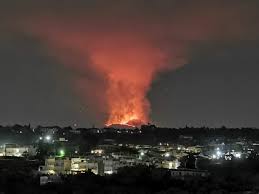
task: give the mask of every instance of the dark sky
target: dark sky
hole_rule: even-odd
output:
[[[65,1],[61,3],[55,0],[37,4],[32,1],[6,1],[0,9],[2,25],[0,29],[0,124],[4,125],[13,123],[40,125],[59,125],[64,126],[76,124],[87,127],[94,125],[101,126],[106,118],[106,112],[97,108],[100,104],[95,105],[89,96],[83,98],[74,87],[75,78],[82,76],[78,71],[63,64],[62,60],[44,44],[45,39],[35,36],[34,32],[28,32],[27,26],[19,27],[26,21],[31,20],[39,26],[43,25],[53,18],[64,19],[63,24],[69,19],[69,27],[79,29],[85,21],[89,26],[89,19],[92,23],[90,27],[94,29],[96,23],[112,19],[108,24],[117,26],[117,16],[121,14],[126,18],[125,25],[123,19],[118,18],[119,29],[124,28],[139,20],[150,25],[155,24],[161,27],[163,41],[156,30],[152,38],[159,35],[158,46],[165,44],[172,53],[177,49],[173,44],[178,41],[185,42],[180,44],[188,54],[184,54],[185,62],[177,70],[163,71],[157,75],[147,95],[151,105],[151,118],[157,125],[171,127],[188,126],[207,126],[211,127],[225,125],[231,127],[259,127],[259,88],[259,26],[258,22],[259,4],[255,1],[229,1],[226,5],[225,1],[197,1],[194,5],[193,1],[165,1],[161,0],[145,1],[126,1],[116,8],[117,3],[122,1],[111,1],[104,3],[106,1]],[[95,79],[94,72],[90,68],[84,71],[85,81]],[[107,31],[107,26],[103,29],[99,25],[98,30]],[[84,18],[80,22],[77,18]],[[129,11],[124,15],[124,10]]]

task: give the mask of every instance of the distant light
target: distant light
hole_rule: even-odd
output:
[[[48,141],[52,140],[51,139],[51,136],[48,135],[44,138]]]
[[[218,151],[216,152],[217,156],[221,156],[222,155],[221,151]]]
[[[146,154],[143,152],[141,152],[140,155],[143,156]]]
[[[104,151],[100,149],[95,149],[97,150],[91,150],[91,153],[94,154],[100,154],[98,155],[103,154]]]
[[[218,146],[216,149],[216,150],[220,150]]]
[[[170,155],[171,154],[167,152],[166,154],[165,152],[165,157],[169,157]]]
[[[65,152],[62,148],[59,152],[59,154],[62,158],[65,154]]]
[[[241,153],[236,153],[234,156],[237,158],[241,158]]]
[[[44,138],[40,137],[38,138],[41,140]]]
[[[113,174],[113,171],[111,170],[107,171],[106,170],[106,174],[110,174],[109,175]]]
[[[181,150],[181,148],[179,147],[177,147],[177,150]]]
[[[214,153],[212,156],[213,159],[216,159],[217,157]]]

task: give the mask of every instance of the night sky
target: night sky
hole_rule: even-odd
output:
[[[82,56],[92,52],[92,47],[85,46],[88,40],[83,38],[84,54],[81,53],[78,45],[74,45],[66,40],[77,41],[81,37],[89,36],[89,41],[99,39],[103,33],[110,37],[113,43],[114,31],[124,40],[125,32],[133,37],[137,34],[136,40],[147,35],[152,45],[166,53],[166,59],[160,62],[170,64],[154,70],[155,74],[151,76],[153,80],[147,90],[147,96],[151,105],[150,118],[156,125],[169,127],[198,126],[219,127],[223,125],[230,127],[259,127],[259,32],[259,1],[230,1],[202,1],[146,0],[104,1],[82,0],[47,1],[29,1],[7,0],[2,3],[0,10],[0,85],[1,94],[0,101],[0,125],[8,124],[57,125],[65,126],[77,124],[78,127],[102,126],[107,118],[107,111],[105,97],[105,77],[91,65],[91,54],[81,60]],[[138,76],[144,75],[149,66],[143,66]],[[60,47],[70,48],[69,52],[60,52]],[[83,61],[84,66],[73,65]],[[147,45],[145,41],[141,46],[145,49]],[[90,33],[84,28],[91,28]],[[111,50],[118,47],[111,45]],[[133,49],[139,45],[132,45]],[[170,63],[175,64],[171,68]]]

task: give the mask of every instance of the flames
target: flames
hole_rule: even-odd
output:
[[[108,39],[104,38],[105,45],[98,44],[94,43],[95,50],[90,55],[95,67],[98,67],[106,76],[107,81],[105,97],[107,104],[107,109],[108,117],[106,125],[119,124],[135,126],[140,126],[141,124],[145,124],[149,122],[148,116],[150,111],[150,104],[146,97],[146,94],[150,87],[154,75],[157,71],[157,69],[163,67],[159,64],[163,59],[160,50],[155,48],[151,47],[149,43],[142,37],[135,35],[134,38],[125,32],[125,33],[116,36],[110,42]]]
[[[68,65],[68,67],[81,72],[86,72],[93,70],[98,79],[104,80],[103,88],[93,82],[95,87],[89,86],[89,80],[85,79],[80,80],[80,92],[82,96],[86,96],[86,100],[93,99],[94,108],[98,107],[98,102],[95,102],[93,96],[100,99],[105,102],[107,115],[106,125],[119,124],[134,126],[138,126],[149,123],[150,104],[146,96],[150,88],[153,79],[159,71],[168,67],[168,64],[163,63],[166,57],[160,48],[154,47],[149,39],[151,37],[146,37],[140,32],[132,32],[128,29],[118,32],[116,31],[100,33],[102,31],[92,32],[87,29],[83,30],[79,33],[77,28],[72,30],[66,31],[66,26],[60,26],[56,29],[56,23],[48,22],[44,29],[53,29],[46,31],[39,27],[34,26],[32,31],[46,41],[54,53],[61,59],[63,63]],[[87,91],[87,95],[83,94]],[[76,53],[74,57],[73,53]],[[74,51],[71,53],[70,50]],[[41,28],[43,23],[42,21]]]
[[[148,122],[147,115],[149,111],[149,104],[145,97],[145,93],[140,89],[138,84],[131,83],[133,80],[123,80],[119,81],[111,81],[108,85],[108,90],[107,95],[108,99],[108,113],[109,117],[106,125],[118,124],[135,126],[139,126]]]
[[[185,64],[190,59],[190,50],[199,43],[218,40],[226,41],[231,40],[239,40],[245,37],[252,37],[254,31],[249,26],[241,27],[241,25],[250,23],[249,14],[255,12],[242,9],[242,4],[225,3],[224,7],[216,0],[214,4],[206,2],[202,3],[176,3],[172,1],[153,1],[148,4],[144,3],[142,7],[139,1],[131,0],[113,4],[109,2],[104,6],[98,3],[85,6],[85,10],[71,8],[72,12],[62,10],[43,9],[41,14],[35,14],[21,21],[21,28],[28,34],[36,37],[47,46],[50,53],[58,58],[73,72],[77,72],[78,76],[75,76],[75,87],[79,92],[87,105],[94,112],[105,107],[101,112],[107,115],[106,125],[119,124],[137,126],[149,122],[150,104],[146,96],[155,77],[161,72],[177,68]],[[82,10],[79,14],[76,10]]]

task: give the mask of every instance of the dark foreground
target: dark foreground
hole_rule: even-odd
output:
[[[24,193],[28,194],[37,193],[51,193],[55,194],[62,193],[80,194],[84,193],[103,194],[147,194],[188,193],[259,193],[259,162],[256,160],[244,160],[242,161],[237,161],[223,162],[221,165],[213,164],[205,160],[201,167],[208,169],[211,173],[210,177],[204,178],[191,177],[183,180],[172,178],[169,173],[158,174],[156,169],[149,167],[137,166],[137,167],[121,169],[118,174],[116,174],[109,176],[99,176],[95,175],[90,172],[83,174],[71,176],[71,175],[61,177],[61,181],[56,183],[51,183],[41,186],[40,187],[39,175],[36,174],[31,170],[27,166],[23,168],[14,166],[7,168],[3,168],[3,164],[1,167],[0,180],[0,193]]]

